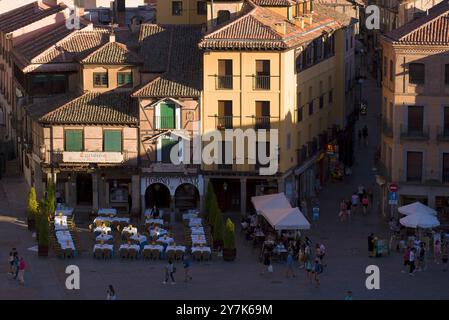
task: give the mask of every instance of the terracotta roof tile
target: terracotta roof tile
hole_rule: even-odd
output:
[[[23,6],[0,15],[0,32],[4,32],[7,33],[12,32],[25,26],[40,20],[46,17],[66,9],[67,7],[63,4],[56,6],[51,7],[49,6],[40,6],[37,1],[24,6]]]
[[[233,49],[240,50],[281,50],[298,46],[312,40],[320,35],[324,32],[329,32],[340,28],[351,23],[351,19],[345,15],[339,14],[334,10],[319,5],[315,5],[315,9],[312,18],[312,23],[305,22],[304,27],[298,22],[288,20],[283,16],[269,9],[258,6],[251,1],[247,0],[246,2],[249,8],[240,16],[215,30],[208,33],[199,44],[202,49],[217,50]],[[283,24],[285,27],[285,32],[279,32],[277,26]]]
[[[200,26],[162,25],[142,25],[140,40],[142,43],[142,52],[147,53],[144,57],[144,69],[153,73],[163,73],[162,75],[144,86],[135,92],[133,96],[140,97],[199,97],[202,86],[202,55],[197,45],[202,35]]]
[[[76,124],[125,124],[130,125],[137,124],[138,120],[138,109],[137,100],[132,98],[129,92],[117,92],[114,91],[102,93],[92,92],[86,93],[60,106],[54,110],[42,116],[39,120],[41,123]]]
[[[95,51],[82,60],[83,65],[84,64],[139,64],[141,61],[140,57],[135,53],[129,50],[125,44],[113,41],[115,42],[110,42],[104,45],[100,48]]]
[[[399,28],[392,31],[384,36],[384,39],[398,44],[413,45],[449,45],[449,1],[445,0],[430,9],[428,14],[410,22]]]

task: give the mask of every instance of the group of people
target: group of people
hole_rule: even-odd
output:
[[[358,138],[359,146],[361,143],[363,137],[363,144],[366,146],[368,146],[368,129],[366,124],[363,128],[358,130]]]
[[[412,246],[407,246],[403,254],[403,267],[401,271],[402,273],[406,273],[408,267],[408,273],[410,276],[414,276],[415,272],[425,270],[427,269],[426,257],[427,253],[424,243],[420,241],[415,241]],[[441,259],[443,267],[443,271],[447,271],[449,250],[449,243],[446,241],[441,241],[440,239],[436,239],[433,245],[433,252],[434,262],[438,265]]]
[[[351,199],[342,199],[340,203],[340,208],[338,216],[341,221],[345,221],[350,220],[351,216],[355,215],[359,209],[357,208],[362,208],[364,216],[368,213],[369,204],[372,203],[372,197],[373,199],[372,191],[373,193],[371,185],[366,191],[364,185],[359,185],[358,190],[352,194]]]
[[[19,257],[18,251],[14,248],[10,251],[9,256],[9,263],[10,267],[9,274],[13,275],[13,280],[18,280],[21,285],[24,285],[24,274],[26,266],[25,261],[23,257]]]
[[[167,264],[164,267],[164,279],[163,284],[167,284],[170,279],[171,281],[171,285],[175,284],[175,280],[174,275],[176,272],[176,268],[174,264],[172,259],[169,259]],[[184,281],[187,282],[192,280],[193,279],[191,275],[190,276],[190,271],[191,259],[189,254],[185,253],[183,256],[182,260],[184,271]]]
[[[302,243],[299,239],[289,244],[287,258],[286,278],[296,277],[294,270],[294,262],[296,258],[299,263],[299,269],[305,269],[307,279],[311,282],[315,282],[315,286],[319,287],[320,284],[319,275],[323,272],[325,265],[323,261],[326,251],[326,246],[322,243],[317,243],[313,249],[312,243],[308,237],[305,237],[305,239]],[[274,271],[272,263],[272,256],[273,252],[267,248],[263,254],[263,263],[264,267],[261,274],[270,273]]]

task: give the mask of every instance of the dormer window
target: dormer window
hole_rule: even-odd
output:
[[[133,81],[132,72],[118,72],[117,75],[117,83],[118,87],[132,87],[133,83]]]
[[[93,73],[93,81],[94,87],[98,88],[101,87],[108,87],[108,73],[106,72],[95,72],[97,73]]]

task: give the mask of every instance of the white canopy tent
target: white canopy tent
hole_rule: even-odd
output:
[[[297,207],[293,208],[283,192],[276,194],[252,197],[251,200],[258,214],[262,215],[271,225],[276,230],[305,230],[310,229],[310,224],[308,221]]]
[[[432,228],[436,227],[440,225],[440,223],[436,216],[431,215],[426,213],[416,213],[408,215],[405,217],[400,219],[400,223],[404,226],[411,228],[424,228],[422,229]]]
[[[398,210],[401,213],[405,215],[411,215],[417,213],[422,213],[424,214],[436,216],[437,212],[433,209],[425,205],[420,202],[414,202],[414,203],[407,205],[399,207]]]

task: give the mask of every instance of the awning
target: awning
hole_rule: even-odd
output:
[[[416,214],[412,214],[400,219],[401,226],[402,225],[411,228],[432,228],[436,227],[440,225],[439,221],[435,216],[424,213],[414,213]]]
[[[407,205],[399,207],[398,210],[401,213],[405,215],[409,215],[417,213],[421,213],[436,216],[437,212],[433,209],[425,205],[420,202],[414,202],[414,203]]]
[[[310,224],[308,221],[297,207],[292,208],[284,193],[252,197],[251,200],[258,214],[263,216],[275,230],[303,230],[310,229]]]

